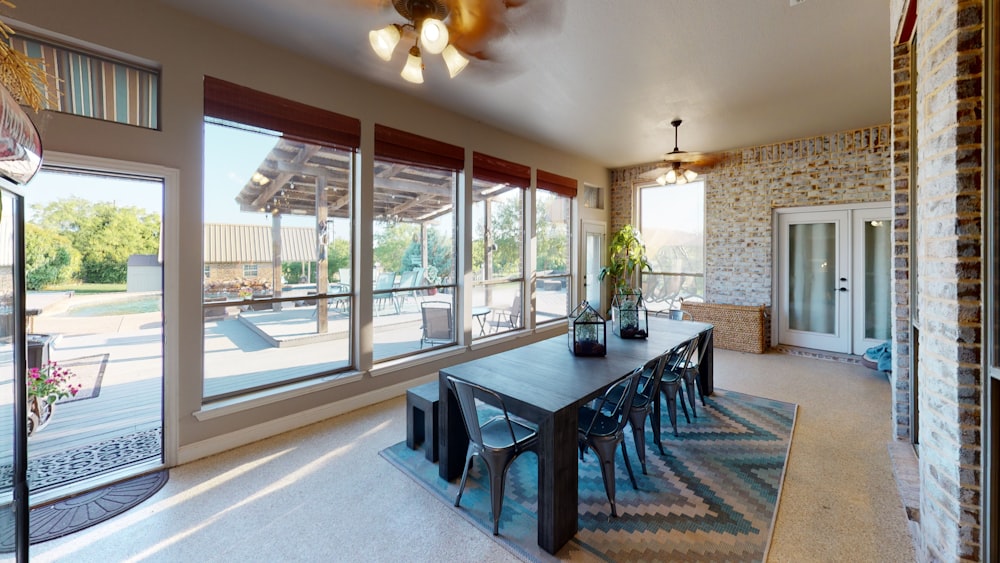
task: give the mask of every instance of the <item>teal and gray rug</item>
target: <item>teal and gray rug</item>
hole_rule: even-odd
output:
[[[628,430],[627,445],[640,490],[632,489],[619,452],[616,461],[618,518],[612,519],[596,457],[591,451],[579,465],[579,532],[556,556],[560,558],[613,561],[762,561],[766,557],[791,442],[797,405],[717,389],[705,408],[698,404],[698,416],[688,425],[680,414],[679,437],[674,437],[667,422],[664,426],[663,442],[666,454],[661,456],[655,446],[646,447],[648,475],[642,475]],[[536,499],[537,459],[532,452],[519,457],[510,468],[498,541],[525,560],[544,561],[556,559],[537,547]],[[436,465],[426,461],[422,451],[409,450],[403,441],[382,451],[381,455],[451,507],[459,484],[439,479]],[[485,483],[485,466],[477,459],[459,508],[453,509],[493,539],[488,487]],[[647,442],[652,444],[652,434],[647,422]]]

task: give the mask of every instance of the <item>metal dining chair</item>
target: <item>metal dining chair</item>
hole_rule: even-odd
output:
[[[667,405],[668,415],[675,436],[678,436],[677,421],[677,403],[681,405],[686,421],[690,424],[690,419],[681,389],[683,377],[680,367],[689,353],[691,341],[687,340],[665,352],[664,367],[659,389]],[[654,405],[654,431],[660,453],[664,454],[659,429],[660,412],[659,400]]]
[[[689,341],[689,349],[684,359],[678,361],[676,367],[680,372],[685,388],[688,400],[691,407],[692,416],[697,417],[696,410],[695,392],[699,397],[704,407],[706,404],[699,377],[699,355],[701,339],[705,337],[705,332],[698,334]]]
[[[616,487],[614,463],[615,451],[620,443],[626,469],[634,489],[638,488],[628,457],[624,437],[624,427],[628,423],[630,410],[644,367],[640,366],[624,378],[610,385],[593,406],[584,406],[579,409],[578,444],[582,461],[587,449],[593,449],[599,460],[606,493],[610,503],[612,517],[618,517],[615,500]]]
[[[634,442],[640,462],[643,474],[647,474],[645,448],[646,450],[645,429],[645,420],[650,417],[652,429],[658,441],[658,445],[662,454],[662,446],[659,442],[660,430],[660,421],[658,416],[654,416],[654,405],[659,399],[659,390],[667,358],[666,353],[646,362],[643,368],[635,394],[628,414],[629,424],[632,430]]]
[[[490,495],[493,520],[493,534],[498,535],[499,523],[503,500],[506,476],[512,462],[524,451],[536,451],[539,438],[536,429],[511,419],[501,397],[496,393],[475,384],[449,377],[448,381],[457,397],[465,426],[469,437],[469,442],[463,474],[454,505],[458,508],[474,458],[478,455],[486,464],[490,485]],[[477,403],[477,397],[488,397],[502,410],[502,415],[496,415],[481,423]]]

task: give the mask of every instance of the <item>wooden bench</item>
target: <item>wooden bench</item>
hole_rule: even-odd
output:
[[[416,449],[423,444],[426,460],[437,463],[438,459],[438,422],[439,386],[437,380],[407,390],[406,399],[407,433],[406,443],[409,448]]]

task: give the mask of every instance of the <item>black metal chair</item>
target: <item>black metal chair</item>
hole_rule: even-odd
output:
[[[647,474],[645,449],[646,445],[645,434],[645,418],[650,418],[653,431],[658,440],[657,444],[662,452],[662,446],[659,442],[660,430],[660,421],[658,416],[654,416],[654,405],[659,399],[659,390],[667,358],[665,354],[646,362],[643,368],[638,385],[628,416],[633,435],[635,445],[643,474]]]
[[[677,410],[678,398],[686,420],[690,424],[690,419],[681,389],[683,377],[679,367],[687,356],[690,348],[690,339],[665,352],[664,357],[664,367],[659,389],[667,405],[668,415],[675,436],[678,436],[677,421]],[[656,423],[654,430],[657,440],[657,445],[662,455],[664,452],[658,429],[661,413],[658,400],[654,405],[654,419]]]
[[[624,428],[629,420],[629,414],[643,370],[642,365],[627,376],[608,387],[603,395],[592,406],[582,406],[579,411],[578,442],[581,461],[587,449],[593,449],[599,459],[606,492],[611,506],[611,517],[617,517],[615,498],[616,486],[615,481],[614,458],[617,447],[620,443],[624,460],[633,488],[638,488],[628,457],[624,437]]]
[[[458,508],[465,487],[474,456],[479,456],[486,464],[490,485],[491,506],[493,518],[493,534],[498,535],[499,521],[502,508],[506,476],[512,462],[523,452],[536,449],[538,442],[537,430],[510,418],[502,399],[498,394],[475,384],[448,377],[449,382],[458,399],[463,419],[469,438],[469,443],[464,470],[455,504]],[[489,395],[504,414],[495,416],[484,422],[480,422],[476,396],[483,397]]]
[[[680,372],[686,391],[689,403],[691,407],[692,416],[697,417],[695,395],[696,391],[704,407],[706,404],[699,378],[699,356],[701,339],[705,337],[705,333],[703,332],[692,338],[686,358],[682,360],[678,360],[676,367]]]

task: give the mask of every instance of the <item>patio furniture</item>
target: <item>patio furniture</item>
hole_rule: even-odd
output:
[[[399,314],[400,310],[394,294],[390,290],[394,289],[396,274],[395,272],[384,272],[378,275],[374,288],[373,302],[373,309],[377,312],[381,312],[384,308],[387,301],[393,306],[395,314]]]
[[[493,310],[493,318],[489,321],[491,328],[491,333],[498,332],[502,329],[509,330],[520,328],[521,324],[522,306],[521,295],[515,296],[512,304],[509,308]]]
[[[422,329],[420,348],[426,343],[431,345],[454,343],[453,318],[451,303],[446,301],[426,301],[421,303]]]
[[[539,438],[536,430],[511,418],[500,395],[495,392],[478,385],[453,378],[447,378],[458,400],[469,441],[465,464],[461,481],[454,505],[458,508],[474,458],[478,455],[486,464],[490,485],[491,508],[493,519],[493,534],[498,535],[499,521],[502,508],[506,477],[509,467],[518,456],[526,451],[536,450]],[[487,398],[491,402],[498,405],[502,413],[481,423],[476,398]]]
[[[414,288],[422,285],[424,268],[419,268],[401,273],[399,289],[403,289]],[[407,291],[396,291],[396,299],[397,309],[401,311],[405,306],[407,299],[412,299],[415,305],[418,304],[417,293],[415,289],[410,289]]]
[[[432,382],[408,389],[406,395],[407,436],[406,441],[408,447],[415,450],[423,444],[426,460],[436,463],[438,459],[438,423],[439,381]]]

